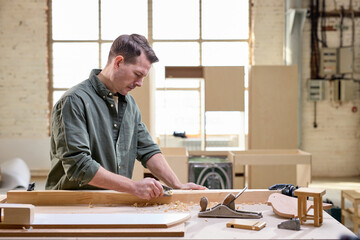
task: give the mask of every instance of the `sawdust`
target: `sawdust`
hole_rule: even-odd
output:
[[[156,212],[160,211],[167,212],[189,212],[191,211],[193,207],[198,206],[198,205],[191,201],[190,203],[185,203],[178,200],[179,201],[172,202],[168,204],[150,203],[135,203],[131,206],[138,208],[139,209],[145,210],[145,208],[150,208],[148,209],[153,211],[151,212]],[[216,205],[218,203],[213,203],[213,205]]]

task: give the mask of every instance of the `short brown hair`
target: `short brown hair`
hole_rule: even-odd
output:
[[[133,34],[129,35],[121,35],[116,39],[114,41],[111,47],[109,54],[108,61],[109,61],[114,57],[121,54],[124,58],[125,63],[130,63],[132,64],[136,62],[138,56],[140,56],[142,51],[144,52],[147,58],[151,63],[158,62],[159,60],[155,54],[155,53],[144,36],[137,34]]]

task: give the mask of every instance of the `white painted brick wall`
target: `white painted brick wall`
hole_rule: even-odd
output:
[[[282,0],[252,0],[252,12],[253,22],[252,26],[253,52],[253,65],[281,65],[284,63],[283,58],[284,32],[284,5]]]
[[[318,102],[317,107],[317,118],[318,128],[313,128],[314,112],[314,103],[307,100],[307,81],[310,77],[310,20],[307,19],[304,27],[303,40],[303,84],[302,125],[303,129],[302,134],[302,149],[313,154],[313,167],[312,172],[313,176],[358,176],[360,173],[360,112],[355,113],[351,112],[352,106],[357,106],[360,110],[360,102],[359,98],[351,102],[339,104],[335,102],[330,98],[332,90],[332,83],[327,82],[326,86],[327,92],[326,101]],[[282,64],[283,49],[282,49],[284,29],[284,15],[283,1],[275,1],[253,0],[254,34],[254,59],[253,63],[257,65],[275,65]],[[360,72],[360,19],[356,18],[356,25],[355,50],[355,70]],[[327,32],[327,39],[329,47],[338,47],[340,42],[339,31],[335,32]],[[349,1],[345,0],[337,0],[335,1],[326,1],[327,6],[327,10],[333,10],[336,4],[338,10],[342,4],[347,9]],[[351,39],[350,30],[345,30],[343,41],[345,47],[351,43]],[[353,5],[354,9],[359,10],[360,6],[360,0],[354,0]],[[306,9],[311,1],[303,1],[303,5]],[[350,27],[350,19],[345,19],[344,24]],[[328,19],[339,23],[339,19]],[[359,73],[354,76],[359,78]]]
[[[46,0],[0,0],[0,122],[0,138],[47,138],[47,102],[46,17],[45,12]],[[350,108],[354,105],[360,109],[359,100],[339,105],[328,99],[317,104],[317,121],[320,126],[316,129],[312,128],[313,116],[313,103],[307,101],[306,82],[310,75],[310,24],[308,19],[304,27],[303,56],[304,94],[303,99],[303,150],[313,153],[313,176],[351,176],[360,174],[360,112],[352,113]],[[252,12],[254,24],[253,29],[253,64],[260,65],[283,65],[284,17],[284,6],[282,0],[252,0],[253,6]],[[356,70],[360,72],[360,19],[356,19]],[[339,9],[341,4],[348,6],[348,0],[326,1],[328,11],[333,9],[336,2]],[[338,33],[328,33],[328,42],[335,46],[339,43]],[[360,0],[353,0],[354,9],[360,10]],[[348,32],[344,32],[345,38],[344,43],[348,43],[350,38]],[[303,0],[305,7],[310,2]],[[349,24],[347,19],[344,24]],[[329,93],[331,88],[327,88]]]
[[[27,138],[46,137],[48,125],[47,114],[48,110],[47,105],[47,51],[46,45],[47,35],[46,16],[45,12],[46,8],[46,0],[0,0],[0,109],[0,138],[15,138],[22,137]]]

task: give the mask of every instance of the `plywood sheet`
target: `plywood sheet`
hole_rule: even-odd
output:
[[[205,91],[205,111],[244,111],[244,67],[204,67]]]
[[[30,225],[34,228],[167,228],[178,224],[184,222],[190,218],[190,214],[186,213],[168,213],[162,214],[158,213],[150,214],[113,214],[84,213],[80,214],[34,214],[34,220]],[[16,224],[0,224],[0,228],[8,228],[11,226],[16,226]]]
[[[249,149],[297,149],[298,96],[297,86],[298,86],[297,66],[252,66],[250,70],[249,93]]]
[[[297,149],[298,113],[298,79],[296,66],[252,66],[250,70],[249,93],[249,149]],[[296,184],[296,166],[249,166],[248,171],[248,186],[251,188],[267,188],[272,185],[278,183],[289,183]]]
[[[79,229],[35,229],[28,230],[22,229],[0,229],[0,236],[5,237],[100,237],[104,238],[115,237],[184,237],[185,229],[184,223],[168,228],[101,228]]]

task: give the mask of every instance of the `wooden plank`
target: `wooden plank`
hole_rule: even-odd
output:
[[[237,164],[250,165],[286,165],[307,164],[311,165],[311,154],[295,149],[287,149],[281,150],[265,149],[263,150],[257,150],[237,151],[233,151],[234,156],[234,160]]]
[[[181,66],[177,67],[171,67],[167,66],[166,68],[165,66],[165,77],[168,78],[203,78],[203,67],[185,67]]]
[[[298,79],[296,66],[252,66],[250,70],[249,93],[249,149],[297,149],[297,144],[298,100],[297,83]]]
[[[258,231],[265,227],[266,225],[266,223],[262,221],[254,220],[235,219],[234,219],[226,224],[227,227],[232,228],[238,228],[243,229],[254,230]]]
[[[252,66],[249,73],[249,128],[248,143],[249,149],[293,149],[297,148],[298,116],[297,70],[297,66]],[[282,183],[296,184],[296,166],[280,166],[278,165],[272,166],[253,165],[248,167],[248,188],[267,188],[273,184]]]
[[[210,202],[222,202],[229,193],[233,193],[235,195],[242,190],[236,189],[225,189],[221,190],[173,190],[173,195],[170,197],[161,197],[148,201],[137,197],[127,193],[112,191],[89,191],[53,190],[40,190],[34,191],[12,190],[7,193],[7,203],[18,203],[38,205],[61,205],[88,204],[123,204],[146,203],[168,204],[169,203],[179,201],[184,203],[197,202],[203,197],[207,197]],[[271,193],[279,192],[280,191],[258,190],[246,190],[236,201],[236,203],[266,203],[268,198]]]
[[[244,67],[204,67],[205,89],[205,111],[244,111]]]
[[[105,238],[112,237],[184,237],[185,227],[184,223],[168,228],[107,228],[79,229],[33,229],[29,230],[17,229],[0,229],[0,236],[5,237],[101,237]]]
[[[21,222],[16,223],[11,221],[11,224],[4,223],[0,223],[0,228],[21,228],[25,225],[36,229],[43,228],[61,228],[59,229],[68,228],[166,228],[171,227],[186,221],[191,217],[189,213],[167,213],[163,214],[157,213],[149,214],[141,213],[129,214],[123,213],[109,214],[87,213],[83,213],[79,214],[34,214],[34,221],[30,224],[25,224]]]
[[[0,227],[1,225],[2,224],[23,224],[28,225],[32,223],[34,219],[34,206],[30,204],[0,204],[0,214],[2,209],[3,217],[3,221],[1,218],[0,221]]]

